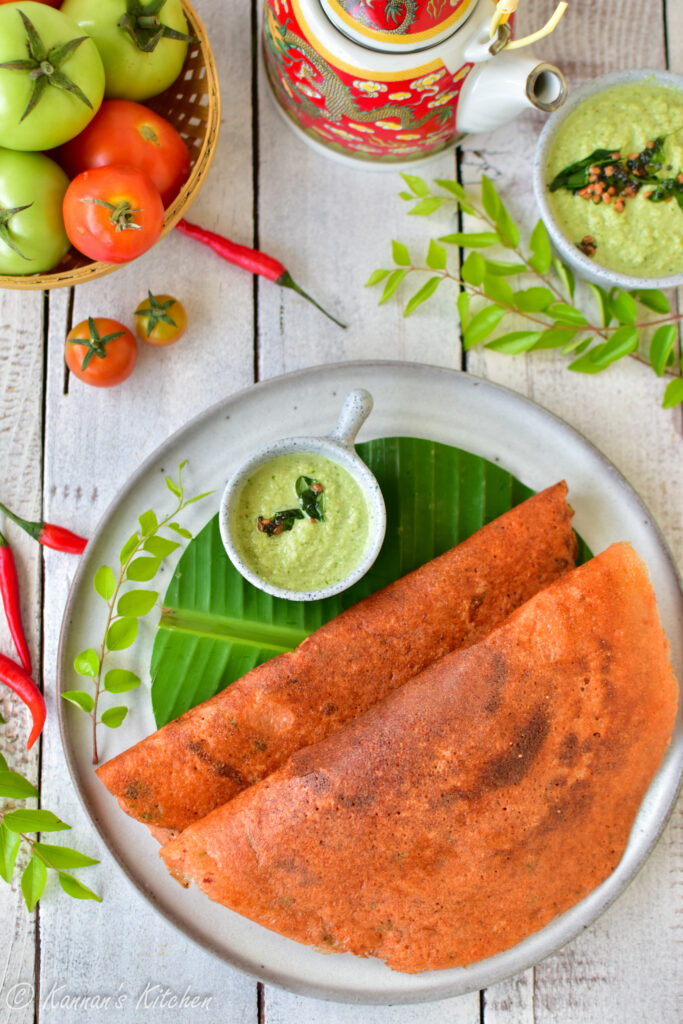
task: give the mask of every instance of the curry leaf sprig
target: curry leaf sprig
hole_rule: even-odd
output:
[[[92,583],[96,592],[106,603],[107,611],[103,637],[98,650],[90,647],[78,654],[73,663],[77,673],[92,680],[94,694],[77,688],[63,692],[61,697],[77,706],[92,718],[92,764],[98,764],[97,728],[99,724],[115,729],[122,724],[129,710],[126,705],[111,706],[100,712],[100,700],[104,692],[116,695],[136,689],[142,681],[134,671],[120,667],[109,667],[110,654],[132,647],[138,635],[139,619],[151,612],[160,596],[156,590],[138,587],[130,588],[125,585],[149,582],[156,576],[164,559],[176,550],[180,542],[160,533],[164,528],[183,539],[192,539],[191,532],[176,522],[177,516],[190,505],[207,497],[211,492],[206,492],[190,498],[185,497],[182,476],[185,461],[179,465],[177,481],[166,476],[166,485],[178,503],[161,521],[153,510],[147,510],[138,517],[139,529],[132,533],[120,551],[118,575],[108,564],[98,567]]]
[[[594,375],[627,355],[651,366],[658,377],[671,376],[663,396],[662,406],[669,409],[683,402],[683,378],[679,375],[675,351],[682,314],[672,312],[667,297],[658,289],[644,289],[633,292],[587,284],[599,311],[598,323],[593,322],[575,302],[576,281],[570,268],[553,255],[545,226],[540,219],[531,234],[528,253],[520,246],[520,231],[488,176],[482,176],[479,201],[472,198],[456,180],[437,179],[437,193],[418,175],[402,174],[410,190],[399,193],[404,200],[412,202],[411,215],[428,216],[451,205],[483,222],[486,230],[454,232],[430,240],[424,263],[414,262],[406,245],[396,240],[391,245],[395,267],[374,270],[365,286],[385,285],[379,303],[387,302],[411,274],[429,275],[405,302],[404,317],[409,315],[434,294],[443,281],[450,280],[459,286],[457,305],[465,351],[482,344],[495,351],[511,355],[553,348],[572,358],[567,369]],[[448,246],[469,250],[457,273],[448,269]],[[479,250],[498,245],[515,256],[512,262],[486,258]],[[650,339],[646,355],[640,355],[646,332]],[[527,322],[527,329],[519,329],[519,318]],[[648,319],[640,307],[657,315]],[[526,287],[530,277],[537,279]]]
[[[56,873],[60,886],[70,897],[101,902],[101,897],[68,872],[73,869],[94,865],[100,862],[69,847],[44,843],[31,836],[41,833],[67,830],[71,827],[48,810],[24,808],[7,809],[3,806],[0,810],[0,877],[11,884],[22,841],[31,853],[21,875],[21,889],[28,910],[32,912],[45,889],[49,869]],[[15,801],[24,801],[38,796],[38,791],[32,783],[19,773],[10,770],[6,759],[0,753],[0,799]]]

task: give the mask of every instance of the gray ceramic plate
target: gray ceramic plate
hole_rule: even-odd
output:
[[[59,690],[77,686],[72,667],[74,655],[90,645],[103,627],[91,591],[93,571],[104,562],[114,563],[140,512],[149,507],[162,511],[169,501],[162,477],[188,458],[187,483],[194,493],[215,487],[215,495],[191,509],[190,529],[199,527],[214,513],[227,478],[251,450],[279,436],[325,433],[332,426],[341,399],[351,388],[366,387],[376,400],[373,415],[361,432],[361,438],[409,434],[458,446],[497,462],[536,490],[564,477],[568,481],[576,528],[596,553],[615,540],[629,540],[648,564],[679,680],[683,666],[683,596],[673,561],[645,506],[611,464],[573,429],[531,402],[470,375],[418,364],[370,362],[330,365],[298,372],[251,387],[227,399],[187,425],[139,468],[109,510],[87,548],[71,590],[63,622],[59,658]],[[322,954],[281,937],[211,902],[194,888],[183,890],[167,873],[158,857],[158,846],[143,827],[126,816],[95,777],[90,760],[89,719],[60,700],[61,734],[72,777],[89,815],[118,862],[146,899],[188,936],[229,963],[295,992],[333,1000],[362,1003],[402,1003],[441,999],[488,986],[526,968],[558,949],[594,920],[621,892],[648,856],[675,801],[683,758],[683,722],[679,714],[677,734],[639,812],[625,855],[615,872],[589,897],[514,948],[470,967],[411,975],[395,973],[377,960]],[[110,757],[155,729],[147,694],[141,689],[131,696],[134,711],[120,729],[104,736],[103,758]],[[154,628],[148,627],[133,649],[143,674],[148,663]]]

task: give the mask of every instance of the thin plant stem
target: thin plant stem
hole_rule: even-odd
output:
[[[501,242],[502,247],[513,253],[524,265],[528,273],[534,276],[544,284],[560,302],[566,303],[566,298],[556,286],[551,278],[534,268],[520,247],[511,246]],[[605,342],[621,325],[605,327],[589,323],[585,325],[561,324],[568,329],[575,325],[578,332],[600,336]],[[680,324],[683,319],[683,313],[675,313],[652,320],[633,324],[635,330],[653,329],[668,324]],[[550,323],[497,300],[493,304],[503,306],[510,312],[522,317],[547,329],[558,325],[555,321]],[[499,234],[497,225],[487,214],[468,198],[468,203],[474,215],[481,220],[495,233]],[[482,291],[446,271],[441,271],[441,276],[452,280],[471,292],[490,301],[489,297]],[[651,363],[637,352],[627,353],[631,358],[640,363],[651,367]],[[453,203],[460,209],[460,203],[457,198],[439,196],[444,204]],[[431,268],[411,266],[410,270],[417,270],[435,274]],[[679,376],[674,370],[665,369],[663,375],[675,378]]]
[[[565,302],[566,298],[558,288],[554,285],[553,280],[535,269],[519,247],[506,246],[503,242],[503,247],[513,252],[519,258],[526,268],[528,273],[532,274],[538,279],[554,294],[558,301]],[[481,210],[471,204],[473,210],[476,216],[483,220],[494,232],[498,233],[497,225]]]
[[[127,570],[131,562],[144,546],[145,541],[174,519],[183,509],[186,503],[181,499],[175,509],[166,516],[157,526],[153,533],[140,538],[138,542],[122,566],[111,598],[108,603],[108,613],[100,649],[99,664],[97,675],[94,680],[95,685],[94,704],[90,715],[92,719],[92,745],[93,749],[92,764],[99,764],[97,741],[97,725],[100,724],[97,719],[98,704],[102,691],[101,685],[104,662],[106,654],[106,639],[112,622],[119,617],[114,611],[121,586],[125,582]]]
[[[482,289],[472,285],[446,270],[435,271],[431,268],[411,265],[405,270],[409,272],[421,272],[433,275],[438,274],[444,279],[453,281],[470,293],[504,308],[508,312],[521,317],[545,330],[554,328],[570,330],[574,329],[577,334],[597,335],[606,341],[621,325],[606,328],[591,323],[576,325],[543,319],[529,312],[523,311],[500,300],[491,300]],[[647,322],[633,324],[634,329],[656,328],[667,323],[678,323],[683,319],[683,315],[676,314]],[[650,362],[635,352],[629,353],[630,357],[643,364],[651,367]],[[663,375],[678,379],[678,375],[674,370],[665,369]],[[545,281],[543,275],[536,275]]]

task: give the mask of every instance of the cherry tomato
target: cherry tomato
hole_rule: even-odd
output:
[[[70,371],[79,379],[95,387],[112,387],[124,381],[133,371],[137,358],[137,342],[131,331],[118,321],[108,318],[89,318],[73,327],[67,336],[65,344],[65,361]]]
[[[190,156],[187,146],[177,131],[167,120],[141,104],[128,100],[105,100],[96,116],[84,130],[60,150],[58,160],[72,178],[85,170],[110,164],[126,164],[146,173],[160,192],[164,206],[169,206],[190,174]]]
[[[148,298],[142,302],[135,312],[135,328],[139,339],[155,346],[165,346],[170,345],[178,341],[185,331],[187,326],[187,314],[183,305],[172,296],[164,294],[154,295],[148,290]]]
[[[90,259],[121,263],[134,259],[151,247],[158,238],[163,227],[164,209],[159,193],[147,175],[133,168],[120,165],[110,165],[86,171],[80,174],[71,182],[64,198],[63,214],[66,231],[73,245]]]

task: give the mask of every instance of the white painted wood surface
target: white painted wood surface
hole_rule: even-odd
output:
[[[141,351],[137,373],[119,388],[100,393],[71,379],[65,394],[62,352],[69,293],[50,294],[49,335],[44,363],[42,335],[43,295],[0,291],[0,497],[27,515],[56,520],[88,535],[134,467],[174,430],[201,409],[254,380],[322,362],[364,358],[407,359],[460,368],[461,357],[453,297],[445,289],[408,321],[396,303],[377,309],[377,294],[361,288],[371,269],[387,263],[392,236],[417,246],[428,237],[429,222],[405,216],[397,175],[348,170],[314,155],[283,127],[258,76],[257,165],[253,176],[251,5],[237,0],[196,0],[214,45],[223,87],[224,121],[216,164],[191,216],[199,222],[249,244],[257,221],[261,247],[280,256],[300,283],[350,325],[343,333],[295,295],[249,278],[181,237],[171,237],[129,268],[77,290],[73,319],[102,313],[126,320],[146,289],[172,291],[186,300],[193,328],[175,349]],[[323,1024],[424,1024],[594,1024],[640,1024],[644,1019],[676,1024],[683,1015],[681,960],[682,863],[680,811],[633,885],[603,918],[554,958],[486,992],[421,1007],[362,1008],[323,1003],[264,986],[214,960],[171,928],[128,883],[90,826],[69,783],[58,734],[54,697],[57,642],[74,558],[37,549],[12,531],[24,590],[24,610],[34,657],[41,660],[49,714],[41,754],[41,801],[73,825],[74,843],[103,862],[82,877],[105,896],[103,905],[75,902],[51,885],[34,916],[26,914],[17,885],[0,890],[0,1023],[111,1021],[138,1023],[150,1017],[224,1024]],[[644,367],[620,365],[593,379],[568,374],[556,355],[510,358],[476,352],[468,356],[467,369],[521,391],[565,418],[605,452],[644,497],[683,567],[683,432],[680,413],[659,410],[661,386]],[[573,1],[562,30],[542,50],[565,67],[574,83],[614,67],[666,65],[664,6],[660,0]],[[529,160],[540,120],[530,116],[491,136],[468,139],[461,161],[464,180],[474,180],[486,165],[523,223],[530,227],[535,216],[528,186]],[[25,713],[1,694],[7,725],[0,728],[0,747],[20,770],[36,774],[38,760],[24,755]],[[683,72],[683,16],[679,0],[668,0],[668,64]],[[523,24],[538,24],[548,16],[554,0],[522,0]],[[425,170],[428,177],[455,175],[457,159],[449,153]],[[164,990],[180,999],[187,992],[185,1006],[161,1009]],[[4,623],[0,622],[0,650],[11,650]],[[85,1007],[86,995],[101,1000]]]
[[[42,441],[43,307],[41,295],[31,296],[29,303],[22,294],[0,291],[0,477],[3,502],[29,518],[38,518],[41,510]],[[16,879],[10,887],[0,880],[0,932],[9,939],[0,945],[0,1018],[7,1012],[3,1005],[6,993],[23,991],[22,986],[33,977],[36,939],[36,920],[26,913],[19,885]],[[40,554],[31,540],[12,532],[12,543],[18,572],[25,583],[22,598],[22,613],[33,663],[38,664],[40,658],[42,575]],[[36,746],[29,754],[25,748],[30,715],[15,696],[4,687],[0,691],[0,711],[7,725],[0,725],[0,749],[12,767],[36,783],[38,778],[38,754]],[[14,651],[5,620],[0,616],[0,650],[12,655]]]

